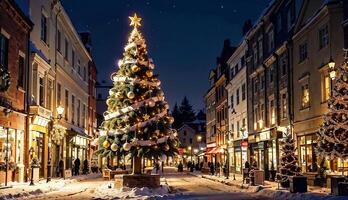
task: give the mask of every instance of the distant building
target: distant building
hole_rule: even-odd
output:
[[[224,45],[222,51],[220,55],[217,59],[217,63],[216,69],[212,70],[209,78],[211,82],[211,87],[205,96],[206,108],[207,112],[207,126],[209,126],[209,139],[208,137],[209,142],[207,145],[208,149],[206,153],[209,161],[216,163],[218,162],[222,163],[225,159],[227,148],[228,122],[228,118],[227,114],[228,110],[227,97],[227,92],[225,87],[229,76],[228,69],[227,61],[233,53],[236,47],[232,47],[229,40],[225,40]],[[210,141],[212,136],[215,138],[215,144]],[[216,113],[212,113],[213,110]],[[215,94],[215,97],[212,95]]]
[[[206,148],[206,138],[205,140],[206,132],[206,124],[205,120],[195,120],[195,121],[188,123],[184,123],[178,130],[178,137],[180,141],[180,148],[183,150],[184,154],[184,161],[185,163],[192,160],[193,161],[198,162],[199,157],[201,158],[200,162],[203,162],[202,158],[203,153]]]

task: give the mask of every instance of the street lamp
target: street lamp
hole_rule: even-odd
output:
[[[48,143],[48,152],[49,150],[48,156],[49,154],[47,169],[47,181],[48,183],[51,179],[52,174],[51,157],[51,150],[52,140],[51,136],[52,136],[50,133],[50,137]],[[64,107],[60,105],[56,108],[57,113],[57,117],[51,117],[52,126],[51,131],[52,133],[53,128],[53,124],[55,120],[57,120],[58,124],[61,119],[64,112]],[[58,154],[60,155],[60,151]]]

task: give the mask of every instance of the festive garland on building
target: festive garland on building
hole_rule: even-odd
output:
[[[6,69],[2,67],[0,67],[0,92],[4,92],[7,91],[10,86],[11,82],[10,81],[10,74],[7,69]]]

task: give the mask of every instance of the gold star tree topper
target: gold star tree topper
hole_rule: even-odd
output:
[[[141,26],[140,20],[141,22],[142,19],[135,14],[134,15],[133,17],[130,16],[129,18],[131,21],[130,25],[133,26],[135,27],[133,28],[138,28],[136,27]]]

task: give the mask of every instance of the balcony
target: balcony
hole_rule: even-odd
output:
[[[33,115],[37,115],[43,117],[47,119],[50,119],[52,116],[52,111],[50,110],[45,108],[38,105],[32,105],[34,106],[30,106],[29,110],[29,114]]]

